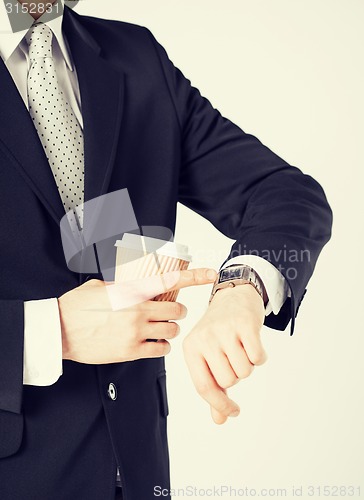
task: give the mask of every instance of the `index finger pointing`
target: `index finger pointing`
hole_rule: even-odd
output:
[[[165,284],[167,290],[170,291],[188,287],[195,286],[212,283],[215,281],[217,274],[214,269],[206,268],[195,268],[197,269],[184,270],[175,272],[171,272],[161,275]],[[179,273],[178,275],[175,273]]]
[[[211,283],[215,280],[217,273],[213,269],[203,268],[179,271],[173,271],[162,274],[154,275],[132,281],[108,283],[106,286],[112,310],[119,310],[133,306],[142,303],[168,291],[176,290],[187,287]]]

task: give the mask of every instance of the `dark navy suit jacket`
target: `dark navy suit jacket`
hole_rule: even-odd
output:
[[[147,29],[124,23],[81,16],[65,8],[63,27],[77,70],[81,94],[85,147],[85,200],[124,188],[128,189],[140,225],[174,228],[177,202],[181,202],[206,218],[220,231],[236,241],[232,252],[255,251],[267,258],[285,274],[292,265],[284,256],[283,248],[299,252],[307,250],[311,258],[294,263],[297,278],[286,277],[292,293],[278,316],[269,316],[266,321],[269,326],[283,330],[294,319],[319,254],[330,235],[331,213],[324,194],[317,182],[277,156],[254,137],[221,116],[175,67]],[[36,500],[113,499],[116,465],[120,466],[125,500],[152,500],[155,484],[168,489],[169,473],[166,431],[167,404],[164,359],[152,359],[116,364],[93,366],[64,361],[64,373],[57,383],[48,387],[23,386],[23,301],[58,297],[86,280],[88,276],[70,271],[65,261],[58,224],[64,212],[52,174],[29,114],[4,64],[0,62],[0,500]],[[115,383],[119,397],[114,401],[107,396],[109,382]]]

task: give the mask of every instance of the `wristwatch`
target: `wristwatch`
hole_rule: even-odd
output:
[[[256,272],[250,267],[246,265],[231,265],[224,269],[220,270],[214,284],[209,301],[209,305],[214,296],[219,290],[227,288],[232,288],[239,285],[249,284],[253,286],[262,298],[265,306],[267,304],[268,298],[262,281]]]

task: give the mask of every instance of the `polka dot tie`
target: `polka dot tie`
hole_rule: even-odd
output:
[[[84,146],[82,130],[69,104],[65,98],[58,83],[54,61],[52,57],[52,43],[53,33],[47,25],[40,23],[32,26],[26,35],[26,40],[29,46],[30,69],[28,75],[28,92],[29,112],[33,121],[52,171],[66,212],[72,211],[67,215],[73,219],[73,210],[76,215],[79,227],[82,228],[83,220],[83,211],[82,206],[84,195]]]

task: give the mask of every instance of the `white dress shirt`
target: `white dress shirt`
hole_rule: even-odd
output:
[[[47,386],[56,382],[62,374],[62,345],[58,303],[56,297],[42,300],[27,301],[24,305],[24,374],[23,383],[28,385]],[[27,29],[16,33],[12,32],[4,3],[0,2],[0,55],[13,79],[26,107],[28,108],[27,89],[27,75],[29,68],[28,47],[24,39]],[[65,96],[72,108],[82,128],[83,125],[77,76],[67,42],[62,32],[62,15],[46,23],[52,30],[54,35],[53,42],[53,56],[60,86]],[[263,258],[253,255],[237,256],[226,262],[223,267],[235,264],[246,264],[254,268],[263,281],[269,301],[266,307],[266,315],[271,313],[278,314],[289,293],[289,288],[282,274],[271,264]],[[29,15],[29,28],[33,22],[33,18]]]

